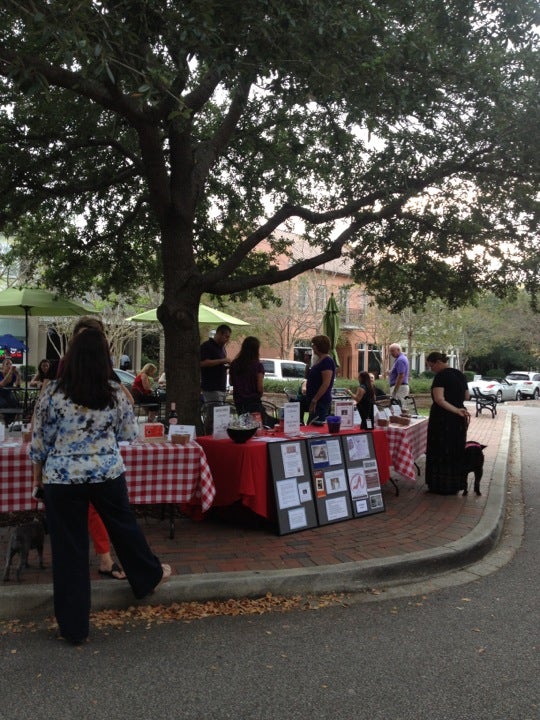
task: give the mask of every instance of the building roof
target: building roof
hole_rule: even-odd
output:
[[[296,233],[278,230],[273,234],[277,237],[282,238],[291,243],[290,251],[294,260],[299,260],[312,258],[320,253],[320,249],[311,246],[307,238]],[[350,259],[343,256],[323,264],[314,269],[315,272],[320,272],[338,274],[350,277],[351,273],[352,263]]]

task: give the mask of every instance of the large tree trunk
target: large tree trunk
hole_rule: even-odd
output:
[[[200,362],[199,357],[200,337],[198,319],[198,310],[202,292],[191,254],[192,242],[191,232],[189,228],[179,233],[177,221],[171,221],[162,236],[162,245],[164,288],[164,299],[158,310],[158,318],[164,328],[165,348],[165,369],[167,381],[167,402],[176,401],[179,423],[194,425],[200,430]]]

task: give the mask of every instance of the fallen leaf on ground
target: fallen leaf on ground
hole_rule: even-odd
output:
[[[341,592],[315,596],[294,596],[290,597],[276,596],[268,592],[264,597],[221,600],[202,602],[173,603],[169,605],[130,606],[127,610],[103,610],[91,614],[91,623],[98,629],[114,628],[118,629],[141,622],[145,622],[148,629],[151,625],[177,621],[189,622],[215,616],[231,616],[260,615],[271,612],[286,612],[296,610],[316,610],[339,605],[347,607],[347,596]],[[29,629],[36,630],[38,626],[35,621],[24,623],[19,620],[0,621],[0,635],[22,632]],[[52,629],[56,626],[54,618],[49,618],[44,621],[47,628]]]

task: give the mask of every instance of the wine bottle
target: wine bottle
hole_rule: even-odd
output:
[[[176,425],[178,422],[178,415],[176,411],[176,404],[175,402],[171,402],[170,407],[170,411],[168,417],[168,422],[169,426],[172,425]]]

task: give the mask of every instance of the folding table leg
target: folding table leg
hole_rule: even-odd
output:
[[[175,533],[175,524],[174,520],[175,510],[175,505],[171,503],[170,505],[169,503],[169,537],[170,539],[174,539]]]
[[[165,519],[166,508],[168,510],[169,520],[169,538],[174,540],[175,532],[175,524],[174,520],[175,510],[175,505],[172,503],[161,504],[161,520]]]

